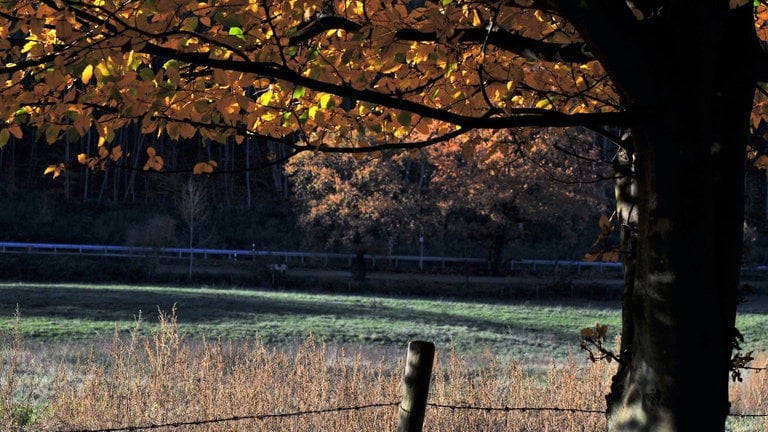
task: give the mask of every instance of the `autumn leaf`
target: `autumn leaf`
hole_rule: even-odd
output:
[[[590,339],[594,338],[595,332],[593,328],[582,328],[580,331],[580,335],[582,339]]]
[[[118,145],[114,147],[113,147],[110,154],[110,159],[114,162],[120,159],[123,155],[123,153],[122,146]]]
[[[164,163],[163,158],[157,154],[155,148],[150,146],[146,150],[148,157],[148,159],[143,169],[145,170],[153,170],[158,171],[162,170]]]
[[[60,164],[50,165],[44,170],[44,175],[51,174],[52,174],[52,178],[54,179],[61,175],[65,172],[66,168],[65,164],[63,163],[58,163]]]
[[[13,137],[17,139],[21,139],[23,137],[23,133],[21,127],[17,124],[12,124],[7,126],[7,129]]]
[[[598,224],[601,229],[604,230],[608,230],[610,229],[612,225],[611,220],[609,217],[604,214],[600,216]]]
[[[754,164],[756,168],[764,170],[768,170],[768,156],[766,155],[761,155],[755,160]]]
[[[210,160],[206,162],[201,162],[196,164],[193,169],[193,174],[209,174],[213,173],[215,167],[217,167],[217,162],[214,160]]]
[[[84,84],[88,84],[90,81],[93,75],[93,69],[94,71],[93,65],[89,64],[87,65],[86,65],[81,74],[81,80]]]
[[[400,111],[397,117],[398,123],[402,126],[406,128],[411,126],[412,117],[412,113],[411,113],[407,111]]]
[[[620,259],[620,254],[618,250],[610,250],[612,251],[607,251],[602,254],[602,258],[604,262],[618,262]]]
[[[585,253],[582,259],[587,262],[594,262],[599,256],[599,254],[591,253]]]

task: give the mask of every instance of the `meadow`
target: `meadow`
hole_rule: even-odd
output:
[[[425,430],[532,431],[595,431],[604,429],[602,411],[614,364],[589,361],[579,346],[579,329],[600,323],[609,325],[609,338],[614,338],[619,327],[618,300],[469,300],[192,287],[58,284],[0,284],[0,327],[2,351],[0,369],[0,429],[46,431],[100,430],[170,424],[183,431],[290,430],[378,431],[395,429],[405,350],[410,339],[434,341],[438,350]],[[768,337],[768,297],[754,295],[742,305],[738,325],[745,338],[743,349],[757,352],[753,367],[765,367]],[[732,384],[734,413],[768,413],[768,373],[744,371],[744,381]],[[732,417],[732,431],[767,430],[762,417]]]

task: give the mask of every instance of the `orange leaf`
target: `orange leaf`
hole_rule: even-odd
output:
[[[588,262],[592,262],[596,260],[600,254],[586,253],[583,258],[584,261]]]
[[[207,162],[201,162],[196,164],[193,169],[193,174],[208,174],[213,173],[214,169],[217,165],[217,161],[211,160]]]
[[[756,168],[766,170],[768,170],[768,156],[764,155],[760,155],[756,160],[754,164]]]
[[[110,157],[112,161],[116,161],[120,159],[123,155],[123,151],[121,146],[119,145],[118,145],[114,147],[113,146]]]

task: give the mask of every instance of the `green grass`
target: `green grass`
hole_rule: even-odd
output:
[[[27,341],[54,342],[87,341],[111,338],[115,331],[127,332],[135,328],[139,315],[145,327],[155,325],[158,310],[169,312],[175,305],[182,332],[191,338],[259,339],[270,344],[288,344],[303,340],[311,333],[328,343],[405,347],[411,339],[433,340],[443,351],[452,347],[463,353],[490,350],[498,355],[526,359],[560,358],[579,351],[579,330],[598,322],[609,325],[609,337],[613,337],[620,329],[619,301],[556,301],[508,300],[491,301],[443,300],[363,295],[317,294],[260,290],[110,285],[48,284],[0,284],[0,331],[10,330],[17,307],[20,313],[22,337]],[[737,324],[746,338],[743,348],[760,350],[768,346],[768,298],[755,295],[745,306]]]

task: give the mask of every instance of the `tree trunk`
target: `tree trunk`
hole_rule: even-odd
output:
[[[366,265],[365,260],[366,246],[361,234],[357,231],[353,235],[352,241],[355,253],[355,257],[352,270],[353,279],[358,282],[364,282],[366,279]]]
[[[626,272],[621,354],[621,364],[607,399],[609,431],[723,431],[729,410],[728,395],[729,371],[735,320],[743,222],[743,182],[748,123],[755,83],[749,61],[756,46],[749,8],[742,8],[719,26],[707,28],[714,20],[692,15],[685,35],[672,27],[674,20],[662,25],[658,39],[668,44],[657,46],[655,86],[659,92],[651,99],[641,99],[644,114],[632,127],[634,143],[634,180],[637,186],[637,221],[627,224],[629,231],[624,236]]]

